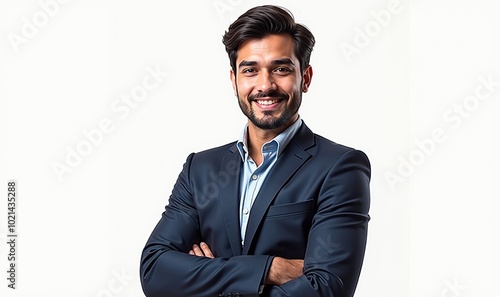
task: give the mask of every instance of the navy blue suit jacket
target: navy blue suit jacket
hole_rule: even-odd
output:
[[[140,273],[143,290],[148,297],[189,296],[203,297],[228,296],[258,296],[259,288],[263,283],[273,257],[278,256],[290,259],[304,259],[304,275],[280,286],[266,286],[261,296],[320,296],[349,297],[354,294],[363,261],[366,243],[370,193],[369,189],[370,171],[369,160],[363,152],[337,144],[313,133],[303,123],[300,129],[279,157],[264,183],[252,207],[243,247],[241,243],[239,220],[239,185],[242,160],[234,143],[194,154],[189,155],[178,178],[166,209],[147,242],[142,254]],[[193,245],[202,241],[209,245],[216,258],[212,259],[187,254]]]

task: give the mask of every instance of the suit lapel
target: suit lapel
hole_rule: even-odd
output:
[[[289,179],[306,161],[311,155],[304,150],[314,144],[313,134],[304,123],[297,133],[279,157],[262,186],[256,198],[251,210],[244,241],[245,243],[242,254],[247,254],[254,238],[257,230],[267,210],[279,191]]]
[[[231,248],[234,255],[241,255],[241,241],[239,215],[239,203],[240,199],[239,194],[240,174],[242,163],[241,157],[238,152],[235,146],[231,146],[231,153],[227,154],[223,159],[219,173],[220,197],[220,203],[224,221]]]

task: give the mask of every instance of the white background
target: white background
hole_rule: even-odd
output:
[[[236,0],[204,1],[61,1],[43,8],[48,1],[0,1],[0,194],[0,235],[6,241],[7,179],[18,180],[18,290],[7,289],[7,244],[0,245],[0,296],[143,296],[138,275],[141,250],[165,206],[176,178],[188,154],[235,140],[245,121],[232,92],[229,76],[229,62],[220,38],[230,23],[253,5],[271,3],[285,6],[316,35],[317,42],[311,61],[315,73],[309,93],[305,94],[300,115],[312,130],[334,141],[366,151],[372,163],[372,203],[367,252],[356,296],[461,296],[497,296],[500,273],[499,209],[500,91],[500,10],[495,1],[381,1],[240,1]],[[166,73],[127,114],[112,109],[125,106],[121,99],[140,89],[150,68]],[[111,126],[99,137],[94,134],[103,120]],[[497,82],[490,91],[482,86],[480,79]],[[471,98],[478,87],[486,99]],[[85,133],[94,135],[94,144],[90,145]],[[357,49],[348,55],[341,50],[349,47]],[[464,113],[458,113],[459,106],[466,106]],[[85,154],[74,157],[77,148]],[[384,24],[375,17],[385,15]]]

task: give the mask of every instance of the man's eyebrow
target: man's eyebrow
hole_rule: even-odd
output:
[[[291,59],[287,58],[282,58],[284,59],[280,59],[274,60],[270,63],[273,65],[282,65],[284,64],[289,65],[293,65],[293,66],[295,65]]]
[[[238,67],[249,66],[253,66],[257,65],[257,62],[255,61],[248,61],[244,60],[240,62],[238,66]]]
[[[291,59],[287,58],[282,58],[284,59],[279,59],[273,60],[271,61],[271,65],[291,65],[295,66],[295,65]],[[239,63],[238,67],[250,66],[254,66],[258,64],[257,63],[256,61],[250,61],[244,60]]]

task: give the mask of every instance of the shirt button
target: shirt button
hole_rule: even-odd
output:
[[[255,180],[259,177],[255,174],[253,176],[252,174],[252,179]]]
[[[244,240],[242,240],[241,243],[242,246],[244,246]]]
[[[244,208],[243,211],[244,215],[247,215],[249,212],[248,208]]]

